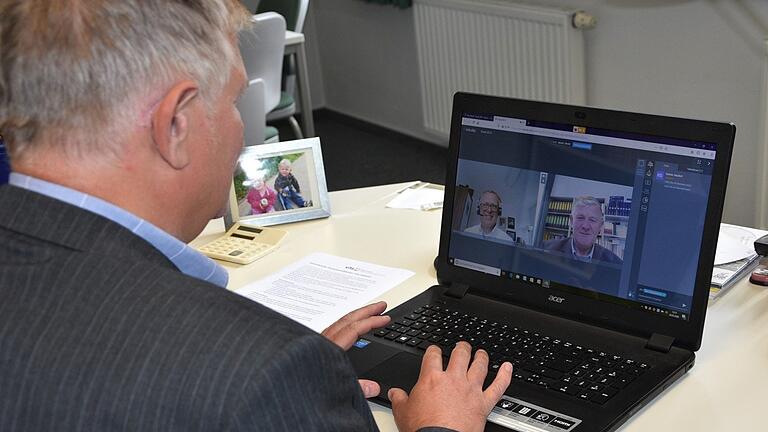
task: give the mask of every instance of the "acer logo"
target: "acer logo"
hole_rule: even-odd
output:
[[[552,295],[549,295],[548,300],[552,302],[559,303],[557,304],[564,303],[562,302],[566,299],[564,297],[560,297]]]

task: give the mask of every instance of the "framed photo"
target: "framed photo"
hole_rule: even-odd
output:
[[[267,226],[327,217],[330,216],[330,205],[325,177],[319,137],[306,139],[245,147],[241,153],[235,172],[230,197],[229,213],[224,217],[227,230],[236,222],[257,226]]]

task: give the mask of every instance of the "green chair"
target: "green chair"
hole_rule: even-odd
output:
[[[295,135],[300,139],[304,137],[297,121],[294,116],[296,112],[296,103],[293,96],[295,87],[295,66],[292,58],[288,58],[284,63],[283,73],[284,81],[284,89],[281,93],[278,105],[268,113],[266,118],[268,123],[284,119],[288,120]],[[287,30],[298,32],[302,32],[309,4],[309,0],[260,0],[255,13],[271,12],[275,12],[281,15],[285,18]]]

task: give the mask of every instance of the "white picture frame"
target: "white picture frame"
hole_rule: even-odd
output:
[[[319,137],[299,140],[243,147],[233,178],[228,211],[224,218],[227,230],[236,222],[253,226],[268,226],[328,217],[331,213],[320,143]],[[281,165],[290,167],[287,175],[280,171]]]

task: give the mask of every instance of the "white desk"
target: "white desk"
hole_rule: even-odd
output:
[[[315,137],[314,124],[312,114],[312,105],[310,93],[309,80],[305,48],[305,38],[303,34],[291,31],[286,31],[285,46],[285,55],[294,55],[296,59],[297,69],[296,77],[298,90],[297,94],[301,110],[302,125],[305,138]]]
[[[688,374],[636,415],[619,430],[626,432],[669,431],[746,431],[765,430],[768,381],[768,287],[755,286],[744,280],[709,306],[702,349],[698,352],[696,365]],[[392,308],[436,283],[432,262],[438,251],[441,211],[424,212],[383,208],[402,185],[389,185],[330,193],[332,218],[281,226],[290,232],[279,250],[250,265],[241,267],[225,264],[231,275],[230,288],[235,290],[247,283],[270,273],[312,252],[323,252],[414,271],[416,275],[381,297]],[[371,404],[377,422],[382,431],[396,431],[390,409]],[[198,241],[211,241],[223,228],[221,221],[214,221]]]

